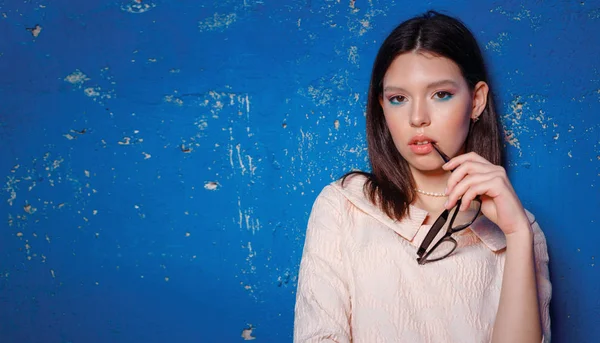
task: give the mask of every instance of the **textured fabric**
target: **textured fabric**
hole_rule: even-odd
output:
[[[416,251],[430,226],[422,224],[428,212],[411,206],[409,218],[398,221],[389,218],[365,197],[363,192],[364,176],[352,176],[342,187],[339,181],[327,186],[316,199],[309,219],[299,276],[295,313],[294,342],[411,342],[490,342],[499,301],[505,258],[506,241],[503,232],[487,218],[481,217],[469,228],[454,235],[458,243],[456,251],[446,259],[421,266],[416,263]],[[533,215],[527,212],[534,234],[534,249],[544,342],[550,342],[549,304],[551,296],[546,240]]]

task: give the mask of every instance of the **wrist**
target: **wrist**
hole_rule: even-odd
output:
[[[529,222],[523,224],[511,231],[511,233],[506,235],[507,246],[522,245],[526,244],[527,245],[533,245],[533,240],[534,234]]]

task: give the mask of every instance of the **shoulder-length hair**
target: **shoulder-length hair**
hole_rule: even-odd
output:
[[[348,176],[359,174],[367,177],[364,190],[369,199],[391,218],[400,220],[409,214],[410,204],[416,199],[415,184],[408,163],[400,154],[395,146],[385,120],[383,110],[379,100],[383,93],[383,79],[387,70],[396,57],[407,52],[425,52],[450,59],[457,64],[471,91],[480,80],[490,84],[482,54],[475,38],[468,28],[458,19],[432,11],[405,21],[393,30],[385,40],[379,50],[374,62],[369,88],[366,113],[366,132],[371,172],[353,171],[342,176],[342,185]],[[487,97],[487,104],[477,123],[471,125],[465,145],[465,152],[475,152],[497,166],[503,164],[501,131],[490,85],[490,90]]]

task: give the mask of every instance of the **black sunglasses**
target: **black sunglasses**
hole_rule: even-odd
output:
[[[434,223],[421,244],[417,252],[418,257],[416,262],[420,265],[441,260],[447,257],[453,253],[457,246],[457,241],[451,236],[455,233],[463,230],[470,226],[480,214],[481,204],[481,200],[478,195],[471,203],[470,208],[463,212],[459,211],[463,199],[459,199],[454,207],[449,210],[444,210]],[[447,227],[445,235],[435,243],[431,249],[428,249],[443,227]],[[439,149],[435,144],[432,145],[446,163],[451,159]],[[451,213],[452,215],[450,221],[448,222]]]

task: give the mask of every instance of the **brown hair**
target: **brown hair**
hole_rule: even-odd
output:
[[[460,20],[434,11],[429,11],[424,14],[405,21],[395,28],[382,44],[374,61],[368,95],[366,114],[366,132],[371,172],[351,171],[342,177],[342,186],[349,176],[359,174],[367,177],[364,190],[369,199],[391,218],[399,220],[409,214],[409,205],[416,199],[415,184],[407,162],[400,154],[395,146],[385,120],[379,100],[383,92],[383,79],[387,70],[395,58],[401,54],[413,51],[423,51],[450,59],[458,65],[471,91],[480,80],[489,84],[489,80],[481,51],[472,33]],[[486,107],[480,116],[480,120],[470,128],[465,145],[465,152],[475,152],[494,164],[503,165],[501,132],[490,85]]]

